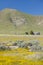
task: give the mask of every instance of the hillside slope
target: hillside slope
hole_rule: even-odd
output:
[[[25,34],[25,32],[31,33],[29,32],[32,30],[36,32],[41,32],[39,33],[43,34],[43,16],[34,16],[23,13],[18,11],[14,9],[6,9],[8,8],[5,9],[0,11],[0,34],[19,34],[17,35],[22,34],[20,35]]]

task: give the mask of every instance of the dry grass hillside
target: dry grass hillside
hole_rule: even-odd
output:
[[[14,9],[10,9],[6,8],[6,9],[0,11],[0,34],[17,34],[15,35],[20,34],[22,34],[20,35],[25,34],[25,32],[31,33],[29,32],[32,30],[35,32],[41,32],[39,33],[43,34],[43,16],[31,16],[33,15],[23,13]]]

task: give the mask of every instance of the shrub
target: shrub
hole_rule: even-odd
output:
[[[11,50],[10,47],[4,46],[0,46],[0,51]]]
[[[30,34],[33,35],[34,35],[34,33],[31,29]]]

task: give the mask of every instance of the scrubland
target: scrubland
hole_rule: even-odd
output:
[[[38,51],[34,52],[35,51],[29,51],[29,47],[28,49],[26,48],[22,48],[20,47],[15,49],[9,50],[3,50],[5,51],[1,50],[0,53],[0,65],[43,65],[43,52],[42,51]],[[32,40],[38,40],[39,41],[41,46],[43,46],[43,42],[41,41],[43,41],[43,37],[39,37],[41,36],[37,37],[33,36],[34,37],[30,36],[29,37],[27,36],[0,36],[0,43],[3,43],[4,41],[6,47],[6,43],[11,45],[12,47],[11,43],[14,42],[19,41],[17,40],[21,41],[20,40],[27,42],[31,41]],[[7,46],[9,46],[8,44]],[[9,43],[9,41],[10,41],[10,42]]]

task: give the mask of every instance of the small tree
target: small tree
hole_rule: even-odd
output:
[[[30,34],[33,35],[34,35],[34,33],[31,29]]]
[[[28,35],[28,32],[25,32],[26,35]]]

